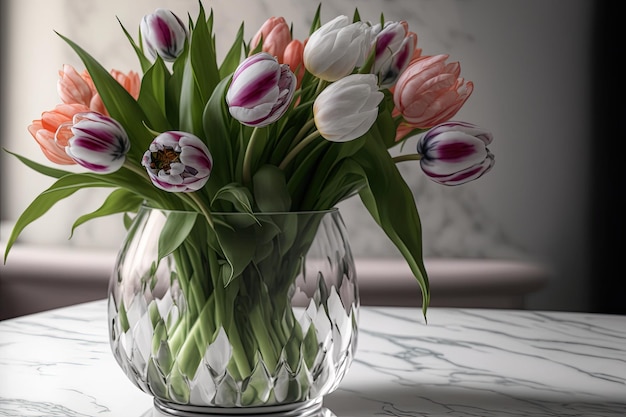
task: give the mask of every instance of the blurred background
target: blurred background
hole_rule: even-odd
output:
[[[425,257],[439,258],[527,260],[545,265],[553,272],[547,285],[528,299],[527,307],[535,309],[626,313],[624,281],[618,262],[622,248],[624,171],[620,167],[615,128],[624,114],[624,102],[616,98],[619,73],[615,74],[617,11],[609,2],[586,0],[508,0],[338,0],[322,4],[322,23],[340,14],[352,15],[357,7],[363,20],[378,21],[382,11],[386,20],[407,20],[425,55],[444,54],[461,63],[461,76],[475,83],[474,93],[455,118],[490,128],[496,138],[490,148],[497,160],[492,171],[477,181],[457,187],[443,187],[424,178],[417,164],[402,164],[402,172],[415,194],[423,224]],[[118,19],[135,37],[141,17],[159,7],[169,8],[183,18],[188,14],[195,19],[198,9],[197,0],[112,0],[93,2],[74,0],[1,0],[0,7],[2,42],[0,135],[3,148],[42,163],[48,163],[26,129],[30,123],[59,102],[55,87],[59,69],[67,62],[81,71],[85,67],[55,31],[75,41],[108,68],[139,70],[138,62],[122,31]],[[58,205],[24,231],[19,244],[80,250],[88,248],[117,249],[125,233],[119,217],[93,221],[81,227],[68,239],[74,218],[99,207],[107,193],[84,190]],[[282,16],[294,25],[294,38],[305,39],[318,3],[307,0],[204,0],[203,7],[214,12],[218,52],[225,53],[243,20],[248,40],[269,16]],[[0,189],[1,241],[5,241],[13,223],[34,197],[51,184],[51,180],[31,170],[4,151],[0,156]],[[356,258],[391,259],[401,257],[369,217],[357,197],[340,204]]]

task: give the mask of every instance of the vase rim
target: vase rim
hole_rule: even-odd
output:
[[[338,207],[333,207],[328,209],[293,211],[272,211],[264,212],[256,211],[251,213],[239,212],[210,211],[210,214],[218,216],[241,215],[247,215],[251,214],[255,216],[267,216],[290,215],[297,215],[328,214],[340,212]],[[194,210],[176,209],[164,208],[151,206],[149,203],[143,202],[140,207],[143,209],[157,210],[171,212],[195,212]]]

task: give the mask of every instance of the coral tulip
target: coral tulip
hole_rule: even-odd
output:
[[[90,76],[88,82],[85,78],[86,70],[83,75],[79,74],[73,66],[65,64],[59,72],[59,78],[57,82],[57,92],[62,102],[66,104],[81,104],[89,107],[95,90],[91,81]]]
[[[140,24],[140,30],[145,47],[153,58],[159,56],[164,60],[170,62],[174,61],[183,51],[188,35],[188,31],[185,25],[179,17],[171,11],[163,8],[157,8],[154,13],[148,14],[144,16]]]
[[[90,110],[88,107],[82,104],[59,104],[53,110],[42,113],[42,118],[34,121],[28,126],[28,130],[36,141],[47,159],[54,163],[64,165],[72,165],[77,163],[64,151],[72,134],[69,129],[65,130],[65,126],[70,126],[74,115],[80,112],[86,112]]]
[[[417,145],[417,152],[422,155],[420,162],[422,170],[431,180],[444,185],[459,185],[479,178],[492,168],[495,161],[494,156],[487,147],[493,140],[491,132],[472,124],[464,122],[447,122],[437,126],[420,136]]]
[[[455,115],[469,97],[473,90],[473,83],[459,77],[461,69],[459,62],[446,63],[448,55],[424,56],[412,62],[400,76],[394,88],[394,102],[396,109],[410,126],[414,128],[428,128],[449,120]]]
[[[123,164],[130,147],[130,141],[123,127],[114,119],[95,112],[74,114],[71,130],[74,136],[70,138],[65,150],[70,157],[78,164],[92,171],[105,174],[117,171]]]
[[[201,189],[209,179],[213,164],[211,153],[201,139],[190,133],[177,131],[169,131],[161,134],[154,139],[142,159],[142,164],[146,169],[153,184],[160,189],[171,192],[192,192]]]
[[[44,154],[51,162],[64,165],[72,165],[77,163],[66,153],[65,148],[73,134],[71,130],[73,117],[78,113],[93,111],[108,116],[108,113],[98,94],[94,84],[88,72],[79,73],[70,65],[65,64],[59,72],[59,79],[57,83],[57,91],[62,102],[53,109],[42,113],[42,118],[34,121],[27,128],[40,147]],[[141,81],[139,76],[134,70],[126,74],[116,70],[111,70],[111,74],[136,100],[139,95]]]
[[[269,53],[271,55],[276,57],[279,63],[285,63],[283,59],[284,52],[287,46],[292,41],[290,28],[283,17],[272,17],[267,20],[264,23],[252,39],[250,46],[251,51],[255,49],[262,40],[262,51]]]
[[[245,59],[236,70],[226,96],[226,100],[231,115],[245,125],[259,127],[268,125],[279,119],[287,110],[292,100],[296,85],[296,78],[287,64],[280,64],[276,58],[265,52],[261,52]]]
[[[315,123],[318,130],[325,139],[335,142],[346,142],[357,138],[363,135],[369,130],[376,120],[378,115],[378,106],[385,95],[378,90],[376,75],[371,74],[352,74],[333,83],[321,92],[314,103],[313,110]]]
[[[110,72],[112,76],[116,79],[135,100],[138,99],[141,86],[141,80],[139,74],[133,70],[126,73],[113,69]],[[90,77],[88,73],[85,70],[85,76],[93,87],[94,94],[90,104],[90,108],[95,111],[108,115],[106,108]]]
[[[295,75],[297,80],[296,88],[300,87],[302,79],[304,76],[306,70],[304,66],[303,59],[303,54],[305,43],[299,40],[294,39],[289,43],[285,49],[283,57],[284,63],[288,65],[291,70]]]
[[[346,15],[340,15],[323,25],[310,36],[303,53],[304,64],[307,70],[320,79],[332,82],[351,74],[355,68],[362,65],[372,44],[373,34],[369,25],[363,22],[352,22]]]
[[[59,79],[57,82],[57,90],[62,102],[66,104],[81,104],[88,107],[90,110],[109,115],[98,93],[89,73],[85,70],[81,75],[70,65],[65,64],[59,72]],[[130,71],[126,74],[120,71],[114,69],[109,72],[129,93],[134,99],[138,99],[141,85],[141,80],[137,72]]]

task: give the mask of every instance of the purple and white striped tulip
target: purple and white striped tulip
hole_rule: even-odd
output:
[[[434,127],[420,136],[417,145],[417,152],[423,156],[420,162],[422,170],[431,180],[444,185],[460,185],[478,179],[492,168],[495,162],[494,156],[487,147],[494,140],[491,132],[472,124],[464,122],[445,122]]]
[[[151,143],[149,149],[143,154],[142,164],[146,169],[153,184],[160,189],[171,192],[192,192],[201,189],[209,179],[213,164],[212,156],[204,142],[193,134],[179,131],[168,131],[157,136]]]
[[[143,41],[145,47],[153,58],[160,56],[164,61],[172,62],[180,55],[184,48],[185,42],[188,36],[188,31],[185,25],[179,17],[169,10],[161,8],[157,8],[154,13],[145,15],[140,23],[140,30]]]
[[[287,64],[280,64],[276,58],[265,52],[260,52],[247,58],[239,65],[234,74],[226,96],[226,101],[229,107],[230,114],[244,125],[256,127],[266,126],[281,118],[288,108],[293,98],[297,81],[295,76]]]
[[[371,72],[378,75],[379,79],[379,84],[381,88],[388,88],[393,86],[403,71],[406,69],[410,62],[417,45],[417,34],[408,31],[408,25],[406,21],[399,22],[387,22],[383,27],[379,24],[375,25],[372,30],[376,35],[374,42],[375,52],[375,60]]]
[[[105,174],[117,171],[124,163],[130,147],[130,142],[126,132],[119,122],[109,117],[96,112],[84,112],[74,115],[71,128],[73,136],[69,139],[68,144],[65,148],[66,153],[78,164],[94,172]]]
[[[319,94],[314,103],[313,109],[315,124],[322,137],[333,142],[346,142],[357,138],[367,133],[378,117],[378,106],[384,97],[383,93],[378,90],[376,76],[372,74],[351,74],[331,84]]]
[[[369,24],[362,22],[353,22],[346,15],[340,15],[323,25],[310,36],[305,46],[303,54],[304,67],[315,76],[326,81],[336,81],[352,73],[354,69],[363,64],[371,47],[374,35]]]

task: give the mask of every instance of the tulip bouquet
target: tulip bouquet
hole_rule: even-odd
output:
[[[78,55],[86,67],[83,73],[66,64],[60,72],[58,90],[62,103],[35,120],[28,129],[49,161],[61,165],[78,165],[84,168],[80,173],[49,167],[15,154],[23,163],[43,174],[56,178],[56,182],[41,194],[22,212],[8,241],[5,257],[23,229],[56,203],[85,187],[104,187],[113,190],[99,208],[78,218],[73,227],[100,216],[135,213],[143,205],[196,213],[193,222],[180,218],[171,221],[160,257],[175,252],[181,262],[196,265],[198,248],[186,250],[182,243],[202,223],[207,230],[229,229],[215,213],[244,212],[252,219],[260,213],[328,210],[347,198],[358,195],[371,215],[405,258],[421,287],[424,315],[429,302],[428,280],[422,257],[420,220],[413,195],[396,166],[403,161],[420,164],[426,177],[445,185],[457,185],[479,178],[493,166],[494,158],[488,147],[492,140],[491,132],[469,123],[450,121],[472,93],[474,84],[461,78],[459,62],[448,62],[448,55],[423,55],[417,44],[417,35],[402,21],[366,22],[355,12],[353,17],[339,16],[323,24],[318,6],[307,40],[294,39],[285,18],[270,18],[248,42],[242,25],[225,57],[218,63],[213,32],[213,13],[206,15],[201,3],[198,18],[186,24],[172,12],[161,8],[143,18],[137,40],[122,27],[139,60],[142,74],[108,70],[72,40],[60,35]],[[209,283],[190,282],[183,288],[190,305],[200,315],[204,305],[221,284],[228,290],[251,262],[240,242],[231,246],[219,240],[208,244],[222,261],[223,270]],[[418,135],[416,152],[392,157],[389,150]],[[173,350],[185,350],[184,339]],[[238,372],[246,373],[244,363]]]

